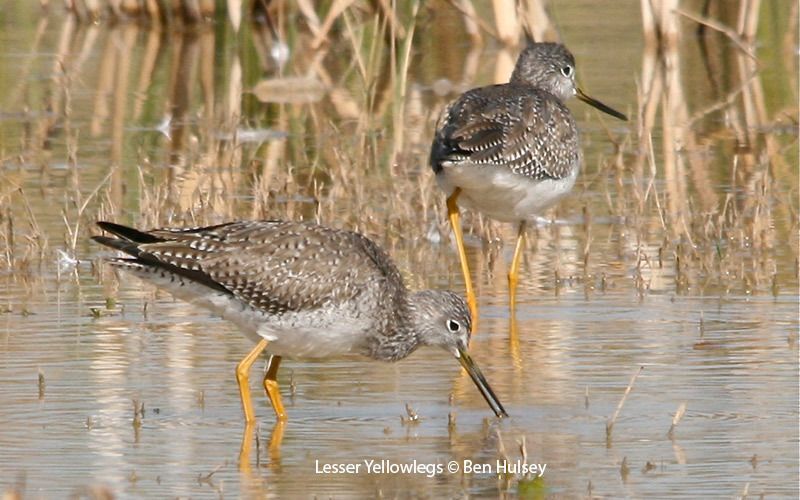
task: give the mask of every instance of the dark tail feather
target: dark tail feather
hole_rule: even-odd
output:
[[[108,222],[96,222],[101,229],[120,237],[116,238],[94,235],[91,239],[105,246],[113,248],[134,257],[134,259],[112,259],[111,262],[121,264],[130,263],[152,268],[157,268],[184,277],[215,290],[229,294],[233,293],[202,271],[183,268],[161,260],[141,249],[140,245],[144,244],[161,242],[165,240],[126,226]]]
[[[98,221],[97,224],[103,230],[129,241],[142,244],[159,242],[165,240],[152,235],[127,226],[105,221]],[[104,244],[108,244],[104,242],[96,239],[94,240]],[[115,245],[107,245],[117,248]]]
[[[92,236],[91,239],[105,246],[113,248],[135,257],[139,257],[141,251],[138,243],[132,242],[127,240],[102,236]]]

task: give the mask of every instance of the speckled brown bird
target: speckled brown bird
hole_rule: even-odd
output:
[[[406,357],[420,346],[439,346],[459,360],[497,416],[506,416],[505,410],[467,351],[472,328],[469,310],[461,297],[450,291],[428,290],[413,292],[407,290],[398,270],[386,253],[371,240],[355,232],[334,229],[307,222],[263,221],[240,221],[199,228],[168,228],[143,231],[110,222],[97,222],[99,227],[115,237],[93,236],[93,240],[128,255],[108,260],[111,264],[158,286],[176,297],[206,309],[236,324],[257,346],[237,365],[236,375],[246,422],[253,422],[255,418],[249,391],[248,376],[253,363],[264,350],[272,355],[264,382],[265,389],[279,421],[286,418],[276,378],[282,357],[299,358],[322,358],[355,352],[376,360],[395,361]]]
[[[575,61],[573,56],[562,44],[529,42],[519,56],[509,82],[472,89],[461,95],[443,110],[438,120],[430,155],[430,163],[439,185],[447,195],[448,215],[455,234],[471,314],[476,317],[477,305],[467,263],[459,217],[459,206],[475,209],[497,220],[519,223],[517,242],[508,276],[512,308],[514,303],[520,256],[526,223],[550,207],[573,188],[582,160],[579,136],[574,118],[564,102],[574,96],[604,112],[626,121],[625,116],[583,93],[575,83]]]

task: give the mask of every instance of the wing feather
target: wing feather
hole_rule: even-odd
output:
[[[373,242],[360,234],[328,228],[311,223],[268,221],[245,221],[201,228],[163,228],[145,232],[148,243],[129,242],[113,244],[97,236],[96,241],[117,248],[126,247],[139,263],[167,268],[201,283],[221,287],[249,305],[273,314],[279,314],[287,311],[306,310],[347,303],[371,285],[390,278],[393,283],[402,283],[399,272],[386,254]]]
[[[580,151],[575,123],[568,109],[556,98],[547,92],[531,87],[520,89],[518,84],[503,84],[474,89],[465,93],[445,108],[438,122],[434,143],[431,150],[431,167],[437,172],[449,164],[493,165],[509,167],[516,174],[536,179],[558,179],[568,176],[575,162],[580,161]]]

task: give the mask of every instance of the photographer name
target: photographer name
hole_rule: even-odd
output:
[[[446,463],[425,463],[414,460],[410,462],[395,462],[385,459],[380,460],[366,459],[359,462],[325,463],[315,460],[315,474],[417,474],[432,477],[446,473],[481,474],[504,474],[529,475],[540,477],[546,472],[547,464],[528,463],[523,461],[512,462],[504,460],[497,460],[493,463],[480,463],[467,459],[460,461],[452,460]]]

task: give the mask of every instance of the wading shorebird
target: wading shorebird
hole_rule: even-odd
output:
[[[519,56],[509,82],[472,89],[464,93],[444,108],[438,120],[430,154],[430,163],[439,185],[446,192],[448,216],[454,232],[466,288],[468,305],[473,318],[477,318],[477,303],[469,272],[460,222],[459,205],[477,210],[496,220],[519,223],[516,245],[508,275],[510,303],[513,310],[526,223],[542,213],[572,189],[580,168],[582,157],[578,131],[573,116],[564,103],[574,96],[602,111],[622,120],[628,120],[625,115],[588,96],[576,85],[574,56],[561,44],[529,42]]]
[[[374,242],[358,233],[330,228],[307,222],[259,221],[240,221],[199,228],[167,228],[144,231],[109,222],[97,222],[99,227],[115,237],[93,236],[94,241],[122,252],[128,256],[109,259],[110,264],[130,272],[181,299],[206,309],[236,324],[256,345],[235,368],[245,420],[250,425],[255,419],[248,383],[250,367],[265,349],[271,356],[263,385],[279,422],[287,419],[276,378],[282,357],[322,358],[357,352],[375,360],[394,361],[405,358],[420,346],[439,346],[459,360],[497,417],[508,416],[502,405],[467,351],[472,327],[468,306],[460,296],[450,291],[428,290],[413,292],[407,290],[397,268],[387,254]]]

